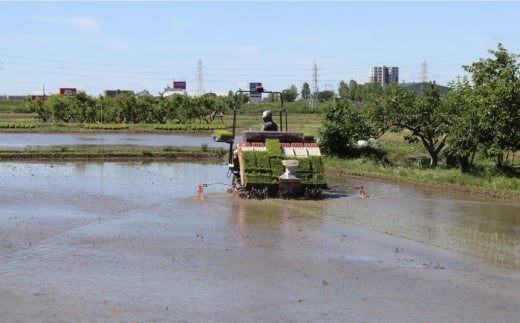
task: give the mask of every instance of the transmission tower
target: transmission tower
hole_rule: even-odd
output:
[[[427,83],[428,81],[427,64],[426,61],[423,61],[422,65],[421,63],[422,71],[422,81],[423,83]]]
[[[310,107],[314,109],[317,109],[319,105],[319,99],[318,78],[318,70],[316,62],[315,64],[314,62],[313,69],[311,86],[312,90],[310,102]]]
[[[201,59],[199,59],[197,63],[197,95],[200,96],[204,92],[203,83],[203,63]]]

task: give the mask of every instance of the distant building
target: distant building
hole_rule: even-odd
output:
[[[431,83],[427,82],[421,82],[417,83],[413,82],[414,83],[402,83],[402,86],[408,89],[409,90],[413,91],[420,95],[422,93],[423,89],[427,88],[431,86]],[[439,94],[443,95],[447,94],[450,89],[450,88],[445,86],[439,85],[434,82],[432,82],[433,86],[439,91]]]
[[[382,66],[380,67],[370,67],[369,72],[369,83],[378,83],[382,85],[393,83],[398,83],[399,79],[399,67],[392,67]]]
[[[136,93],[136,96],[139,97],[152,96],[149,91],[148,91],[145,89],[141,91]]]
[[[185,89],[175,88],[173,88],[169,86],[168,86],[164,88],[165,89],[161,92],[161,96],[166,97],[171,96],[175,94],[185,94],[187,93]]]
[[[15,100],[24,100],[26,96],[16,95],[11,95],[5,94],[0,96],[0,101]]]
[[[108,97],[113,97],[119,94],[126,94],[124,93],[130,94],[134,94],[134,91],[130,90],[121,90],[117,89],[119,90],[107,90],[103,91],[103,96]]]

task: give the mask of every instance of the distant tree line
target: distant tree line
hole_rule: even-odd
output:
[[[431,167],[436,167],[441,156],[446,157],[448,163],[459,166],[462,171],[467,171],[473,166],[475,155],[480,152],[487,157],[495,158],[497,166],[503,166],[507,154],[520,150],[520,81],[518,55],[509,52],[499,43],[497,50],[488,50],[494,57],[480,60],[462,68],[470,75],[450,84],[450,91],[445,95],[440,95],[440,89],[434,83],[430,83],[419,92],[412,91],[399,84],[392,84],[379,89],[366,87],[366,97],[361,95],[355,86],[345,87],[340,86],[339,97],[327,104],[321,105],[323,120],[321,131],[321,147],[326,153],[341,156],[356,155],[355,142],[360,139],[377,138],[388,131],[409,130],[410,135],[406,139],[411,142],[420,142],[429,154]]]
[[[356,102],[366,102],[372,97],[377,96],[382,94],[382,88],[380,84],[376,83],[359,84],[356,80],[350,80],[348,84],[344,81],[339,81],[337,93],[332,90],[327,90],[319,91],[315,94],[318,96],[318,102],[324,102],[331,101],[337,98]],[[285,102],[308,101],[312,100],[312,96],[313,94],[309,84],[306,82],[303,82],[301,89],[299,93],[296,86],[292,85],[287,89],[282,90],[283,99]]]
[[[430,156],[430,167],[436,167],[443,156],[449,164],[456,165],[464,171],[472,168],[477,152],[495,159],[497,166],[502,166],[510,153],[520,150],[520,81],[518,55],[509,52],[499,43],[498,48],[488,52],[493,56],[462,67],[469,75],[449,84],[450,91],[442,96],[441,89],[433,83],[425,84],[420,92],[413,91],[399,84],[391,84],[383,87],[379,84],[360,84],[352,80],[348,84],[343,81],[339,83],[337,91],[319,91],[319,110],[315,111],[307,103],[313,94],[308,83],[303,84],[299,94],[295,85],[281,91],[285,103],[292,105],[290,112],[304,112],[321,113],[323,122],[320,131],[320,145],[325,153],[340,156],[351,156],[357,154],[354,143],[361,139],[377,138],[389,131],[409,130],[408,141],[421,143]],[[204,95],[199,97],[178,94],[167,97],[137,96],[130,94],[121,94],[114,97],[92,97],[80,91],[75,97],[52,95],[46,100],[25,100],[25,106],[45,122],[106,123],[211,123],[215,116],[231,112],[236,100],[241,112],[270,108],[274,110],[279,96],[269,95],[262,105],[247,105],[249,98],[246,94],[234,94],[231,90],[227,96]]]
[[[138,96],[129,93],[125,93],[110,97],[101,96],[96,98],[79,91],[75,97],[70,97],[58,95],[51,95],[45,100],[37,100],[25,99],[25,105],[30,111],[36,113],[43,122],[90,123],[154,123],[163,124],[168,122],[173,123],[191,123],[195,122],[208,123],[212,122],[215,117],[233,108],[234,98],[226,96],[217,97],[210,95],[205,95],[198,97],[192,97],[187,95],[177,94],[168,97]],[[239,97],[243,101],[248,99],[245,97]]]
[[[44,100],[38,99],[34,100],[30,97],[25,98],[24,105],[26,110],[37,114],[39,119],[44,122],[85,123],[131,123],[136,124],[141,123],[154,124],[177,123],[184,124],[197,123],[211,123],[218,117],[232,113],[235,103],[239,113],[255,113],[267,109],[277,111],[281,110],[279,94],[267,96],[260,104],[249,104],[249,95],[245,93],[235,93],[230,91],[227,96],[217,96],[210,94],[205,94],[199,97],[195,97],[184,94],[176,94],[169,96],[136,96],[131,93],[121,93],[114,96],[103,96],[95,97],[88,95],[84,92],[78,92],[75,97],[71,97],[59,95],[50,95]],[[289,94],[282,92],[285,107],[292,113],[316,113],[320,112],[310,108],[306,101],[290,101],[284,96]]]

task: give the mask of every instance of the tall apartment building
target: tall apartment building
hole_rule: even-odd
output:
[[[378,83],[382,85],[393,83],[398,83],[399,77],[399,67],[391,67],[383,66],[381,67],[370,67],[369,72],[369,83]]]

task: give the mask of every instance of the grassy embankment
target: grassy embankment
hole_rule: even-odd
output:
[[[519,166],[510,167],[506,170],[500,170],[493,167],[494,162],[481,156],[477,158],[475,171],[465,174],[456,169],[448,169],[441,166],[433,170],[416,162],[427,155],[420,144],[409,144],[405,142],[403,133],[387,133],[378,140],[378,147],[385,152],[385,163],[366,158],[348,160],[330,157],[324,157],[327,173],[345,176],[361,176],[373,179],[411,184],[516,200],[520,200],[520,185]],[[0,160],[23,159],[53,160],[58,159],[108,159],[113,160],[136,159],[161,159],[165,160],[192,159],[222,160],[226,157],[227,145],[222,148],[196,147],[190,148],[178,147],[94,146],[50,147],[45,150],[32,151],[28,150],[20,151],[0,152]],[[0,126],[0,131],[9,132],[58,133],[85,132],[104,132],[167,133],[190,130],[159,129],[158,125],[140,124],[132,124],[116,129],[89,129],[82,124],[60,124],[42,123],[31,113],[4,112],[8,110],[4,101],[0,106]],[[299,114],[289,116],[288,131],[300,131],[306,134],[319,135],[320,120],[319,115]],[[258,130],[261,125],[260,115],[237,115],[237,137],[241,136],[243,130]],[[231,128],[232,122],[231,116],[226,116],[222,122],[216,119],[215,124]],[[509,154],[508,166],[515,162],[515,154]],[[196,132],[209,132],[212,130],[196,130]],[[21,125],[20,128],[6,125]]]
[[[482,156],[477,156],[474,169],[468,173],[463,173],[458,169],[445,167],[444,160],[440,162],[438,167],[434,169],[428,167],[429,159],[424,158],[428,156],[421,144],[408,144],[404,139],[405,133],[387,133],[378,140],[378,145],[380,149],[386,152],[385,162],[364,158],[350,159],[326,158],[326,167],[330,173],[336,174],[371,178],[377,180],[408,184],[445,190],[455,191],[495,198],[502,198],[512,200],[520,200],[520,166],[511,166],[515,161],[513,153],[509,156],[508,163],[509,167],[502,169],[497,169],[493,160],[487,159]]]

